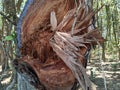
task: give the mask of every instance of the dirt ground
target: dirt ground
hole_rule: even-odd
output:
[[[116,62],[109,62],[111,61],[103,63],[102,64],[104,68],[106,82],[107,88],[107,90],[120,90],[120,61],[118,60],[114,61]],[[91,60],[90,64],[89,62],[87,68],[87,73],[89,76],[91,80],[94,84],[94,85],[96,88],[96,90],[105,90],[104,85],[104,80],[103,76],[104,78],[104,73],[102,73],[101,65],[99,60]]]
[[[114,62],[109,62],[111,61],[103,63],[102,63],[104,67],[105,76],[106,78],[107,90],[120,90],[120,61],[118,60],[117,62],[117,60]],[[91,60],[89,64],[88,62],[87,70],[87,74],[88,74],[90,78],[93,83],[93,85],[96,89],[97,90],[105,90],[104,87],[104,83],[103,74],[101,69],[101,65],[99,60],[95,59],[96,60]],[[0,83],[3,83],[4,84],[9,82],[10,80],[10,78],[9,78],[5,79],[5,80]],[[0,68],[1,70],[1,66]]]

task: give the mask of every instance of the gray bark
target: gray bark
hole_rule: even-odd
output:
[[[31,85],[29,84],[31,83],[29,83],[18,73],[17,72],[18,78],[17,82],[18,80],[18,90],[37,90]]]

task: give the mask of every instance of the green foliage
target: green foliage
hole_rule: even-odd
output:
[[[17,50],[16,45],[17,44],[16,41],[16,27],[17,21],[22,9],[20,8],[24,6],[22,1],[27,1],[25,0],[0,0],[0,64],[1,66],[2,65],[2,70],[1,70],[0,71],[1,75],[0,75],[0,85],[2,80],[3,81],[7,78],[8,78],[8,77],[3,78],[5,79],[1,78],[1,77],[6,76],[8,75],[9,73],[9,77],[10,78],[12,79],[8,82],[4,83],[1,84],[4,85],[2,89],[3,90],[12,90],[12,89],[12,87],[15,87],[14,90],[17,90],[16,83],[15,85],[16,82],[12,82],[15,80],[16,81],[16,75],[15,77],[14,72],[15,72],[11,64],[11,61],[16,58],[16,54]],[[7,89],[6,87],[7,87],[11,88],[11,89]],[[1,68],[1,67],[0,65],[0,70]],[[11,72],[12,69],[12,74]],[[18,3],[19,1],[19,5]],[[7,68],[8,67],[10,68]]]
[[[104,38],[107,40],[104,44],[103,46],[102,44],[103,49],[102,54],[103,52],[103,58],[107,53],[111,53],[108,55],[114,54],[111,56],[113,56],[117,55],[118,56],[114,58],[117,59],[115,60],[120,59],[119,56],[120,58],[119,54],[120,56],[120,31],[119,33],[120,25],[120,17],[119,19],[120,15],[120,0],[103,0],[105,1],[99,0],[94,0],[94,9],[98,9],[100,7],[104,4],[104,6],[96,15],[96,27],[97,25],[100,29]]]
[[[6,36],[4,40],[6,41],[9,40],[7,41],[12,40],[14,39],[12,35],[8,35],[10,36]]]
[[[16,36],[14,30],[12,30],[10,35],[6,36],[5,37],[3,40],[4,41],[15,40],[16,37],[14,36]]]

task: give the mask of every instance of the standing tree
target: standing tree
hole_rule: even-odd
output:
[[[93,11],[92,8],[92,0],[37,0],[28,0],[26,4],[17,26],[18,34],[18,46],[20,50],[20,58],[14,59],[13,64],[15,68],[18,73],[19,86],[18,90],[72,90],[76,90],[78,86],[79,83],[83,90],[87,90],[91,89],[90,82],[89,78],[87,77],[85,68],[87,65],[87,60],[92,46],[103,42],[104,40],[98,30],[94,26],[94,19],[93,21],[94,14],[99,10]]]

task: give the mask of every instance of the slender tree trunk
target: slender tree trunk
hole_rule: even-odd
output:
[[[105,62],[106,61],[105,56],[105,43],[103,43],[102,46],[102,60]]]

